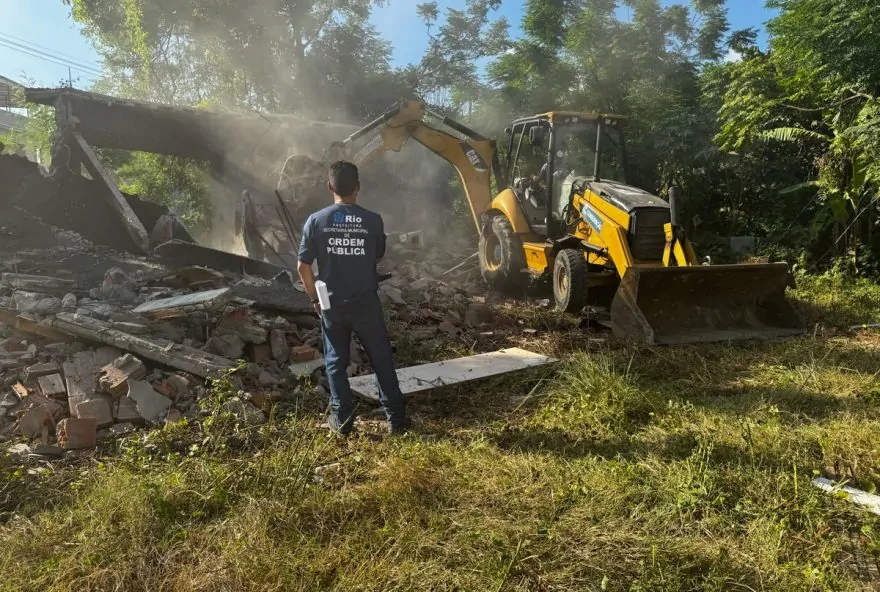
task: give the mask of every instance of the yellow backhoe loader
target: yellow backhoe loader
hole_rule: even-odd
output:
[[[292,157],[299,168],[311,170],[312,182],[325,183],[323,172],[331,159],[346,158],[364,166],[387,150],[399,151],[411,137],[453,165],[460,176],[479,235],[479,258],[483,279],[494,288],[518,291],[531,277],[550,280],[557,310],[578,313],[591,301],[610,305],[613,334],[652,345],[791,336],[803,332],[803,325],[785,297],[785,288],[794,284],[786,264],[701,265],[678,219],[676,191],[668,201],[627,184],[622,116],[554,111],[514,121],[507,130],[506,167],[500,167],[495,142],[452,120],[432,112],[418,101],[403,101],[347,139],[332,146],[321,163]],[[282,183],[305,183],[294,167],[285,167]],[[500,191],[492,197],[491,180]]]

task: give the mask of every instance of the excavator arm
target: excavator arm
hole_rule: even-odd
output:
[[[400,101],[379,117],[340,142],[333,143],[325,152],[320,163],[299,155],[288,158],[278,190],[282,190],[282,182],[286,187],[323,186],[330,162],[342,159],[349,160],[361,167],[371,164],[387,151],[399,152],[411,138],[451,164],[456,170],[462,183],[475,224],[479,230],[481,214],[489,208],[491,201],[491,177],[500,174],[495,142],[462,124],[431,110],[419,101]],[[429,117],[437,123],[427,121]]]

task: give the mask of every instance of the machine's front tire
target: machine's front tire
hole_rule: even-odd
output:
[[[482,277],[493,288],[505,291],[512,291],[520,289],[525,285],[525,276],[523,271],[526,267],[525,254],[522,242],[505,216],[501,215],[495,215],[480,237],[478,255]]]
[[[568,313],[578,313],[586,306],[588,293],[588,265],[582,252],[575,249],[562,249],[556,256],[553,271],[553,293],[557,310]]]

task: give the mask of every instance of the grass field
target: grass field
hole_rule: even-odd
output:
[[[811,487],[810,480],[819,474],[874,491],[880,483],[880,331],[844,332],[850,324],[880,320],[880,286],[825,277],[799,279],[798,300],[812,324],[808,337],[780,342],[651,349],[594,345],[589,351],[569,351],[576,337],[558,334],[544,349],[566,358],[557,366],[462,388],[435,392],[412,401],[417,433],[400,438],[333,441],[316,425],[321,404],[306,396],[265,425],[250,431],[217,414],[204,426],[179,426],[123,440],[115,452],[32,475],[9,464],[0,498],[0,590],[259,590],[662,591],[683,590],[876,590],[880,584],[880,518]]]

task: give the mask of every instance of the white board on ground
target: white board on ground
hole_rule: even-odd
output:
[[[492,352],[433,363],[397,369],[397,374],[401,390],[405,395],[449,385],[456,384],[512,372],[555,362],[555,359],[518,348],[509,348]],[[351,390],[367,399],[378,400],[379,396],[374,374],[350,378]]]
[[[812,480],[812,484],[816,487],[833,494],[837,492],[842,492],[846,494],[845,498],[855,504],[861,506],[872,513],[880,515],[880,496],[863,491],[846,485],[840,486],[836,485],[828,479],[819,477]]]

